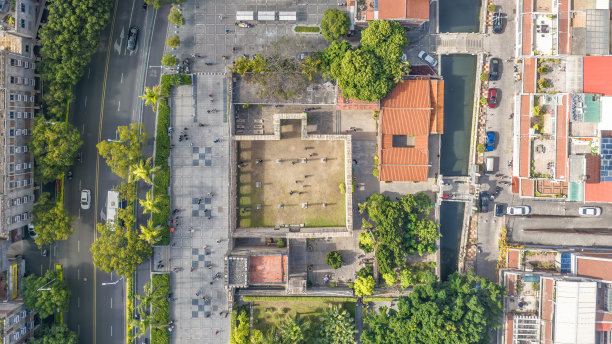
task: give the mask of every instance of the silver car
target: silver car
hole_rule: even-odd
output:
[[[426,62],[433,67],[437,66],[438,62],[437,60],[432,57],[424,51],[420,51],[417,56]]]
[[[602,212],[602,209],[599,207],[579,207],[578,210],[579,215],[584,216],[600,216]]]
[[[526,215],[530,214],[531,210],[529,206],[516,206],[512,207],[508,207],[507,210],[507,215]]]
[[[91,191],[86,189],[85,189],[81,191],[81,201],[80,201],[82,210],[83,209],[86,210],[90,208],[91,195]]]

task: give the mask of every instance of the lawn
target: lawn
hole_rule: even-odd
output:
[[[302,317],[307,317],[312,323],[317,323],[323,314],[325,308],[329,307],[329,305],[339,305],[348,311],[354,319],[355,313],[355,302],[301,302],[279,301],[257,301],[253,303],[254,311],[254,318],[253,320],[254,328],[264,331],[271,327],[275,327],[287,317],[292,317],[298,314]]]

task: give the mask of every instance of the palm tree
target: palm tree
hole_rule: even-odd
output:
[[[154,110],[157,105],[161,99],[167,98],[169,95],[162,89],[161,85],[157,85],[152,87],[145,87],[145,93],[139,97],[144,100],[146,106],[151,106]]]
[[[154,314],[149,315],[141,315],[140,321],[136,319],[130,318],[128,323],[133,327],[137,327],[138,329],[137,334],[136,332],[136,337],[141,337],[146,334],[146,333],[149,328],[153,329],[154,328],[164,328],[168,324],[157,322],[155,322],[153,318]]]
[[[146,226],[140,225],[140,228],[141,232],[139,236],[142,240],[146,241],[149,243],[155,242],[158,240],[161,233],[161,226],[159,225],[154,227],[152,218],[149,218]]]
[[[145,161],[141,159],[137,164],[130,166],[130,173],[131,171],[130,177],[132,177],[136,180],[142,180],[149,185],[153,185],[152,175],[157,172],[162,168],[158,166],[151,167],[152,158],[149,158]]]
[[[146,199],[142,200],[143,199],[139,199],[140,204],[143,208],[143,213],[147,214],[148,213],[159,213],[160,209],[158,208],[159,200],[160,199],[154,198],[153,198],[152,194],[152,190],[149,190],[146,195]]]
[[[281,332],[281,336],[280,341],[281,344],[297,344],[308,343],[310,338],[310,333],[308,332],[310,328],[310,321],[300,318],[297,314],[293,317],[289,317],[278,326]]]

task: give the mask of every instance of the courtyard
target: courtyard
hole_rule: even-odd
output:
[[[238,170],[238,227],[272,227],[286,225],[302,225],[306,227],[344,227],[346,221],[345,198],[339,186],[344,181],[345,147],[344,140],[301,140],[301,120],[282,120],[280,127],[281,140],[245,140],[237,142]]]

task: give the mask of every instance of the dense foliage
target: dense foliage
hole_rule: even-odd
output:
[[[42,46],[40,53],[42,60],[40,64],[41,77],[44,82],[44,94],[43,99],[49,114],[58,119],[65,115],[67,103],[73,99],[72,88],[80,79],[83,74],[84,67],[89,64],[92,55],[98,47],[100,39],[100,32],[106,25],[110,18],[111,0],[59,0],[49,2],[47,8],[49,10],[48,21],[38,32]]]
[[[250,324],[250,319],[248,314],[246,310],[242,309],[239,314],[236,320],[237,322],[231,334],[230,340],[230,344],[249,344]]]
[[[35,338],[29,343],[38,344],[78,344],[78,337],[77,333],[70,330],[66,325],[60,324],[54,324],[50,327],[45,325],[41,325],[35,332]]]
[[[337,9],[328,9],[324,11],[322,20],[320,25],[322,35],[329,41],[333,41],[338,39],[343,36],[348,32],[350,25],[350,20],[347,14]]]
[[[355,280],[354,285],[354,289],[355,295],[360,296],[365,296],[370,295],[374,292],[375,282],[373,276],[369,275],[371,276],[364,277],[360,276]]]
[[[337,269],[341,267],[343,263],[342,255],[337,251],[330,251],[326,256],[326,264],[335,269]]]
[[[151,256],[152,252],[151,246],[145,241],[140,238],[137,232],[128,227],[123,227],[116,223],[114,225],[104,224],[98,224],[97,229],[99,236],[97,240],[93,243],[90,249],[93,256],[94,265],[100,269],[109,273],[113,271],[122,276],[128,276],[134,273],[137,266]]]
[[[334,305],[330,305],[323,316],[319,320],[318,343],[323,344],[355,344],[355,321],[346,310]]]
[[[446,282],[432,282],[422,286],[417,286],[409,296],[400,298],[397,311],[381,307],[378,314],[372,312],[364,319],[367,326],[362,334],[361,338],[362,344],[375,344],[390,343],[405,344],[490,343],[490,330],[500,326],[500,317],[502,313],[502,306],[503,287],[483,278],[471,275],[461,275],[455,272]]]
[[[23,297],[26,309],[32,310],[38,313],[41,318],[45,318],[55,313],[58,308],[63,312],[67,311],[71,292],[65,282],[59,278],[59,272],[52,270],[48,270],[42,278],[35,275],[29,275],[23,279]]]
[[[152,323],[157,324],[162,324],[167,325],[170,320],[169,307],[169,301],[167,296],[170,291],[170,279],[168,274],[154,274],[152,277],[153,298],[152,305],[153,309],[156,310],[152,319]],[[170,333],[166,326],[156,326],[151,328],[151,344],[166,344],[170,343]]]
[[[132,123],[128,126],[118,126],[116,133],[116,140],[106,141],[102,141],[97,144],[99,154],[106,159],[106,163],[111,169],[111,171],[123,179],[127,179],[130,171],[130,167],[137,164],[139,160],[143,159],[144,155],[142,151],[142,147],[146,146],[147,140],[150,136],[146,132],[143,124]]]
[[[361,214],[366,212],[370,220],[375,223],[379,242],[375,254],[381,273],[388,273],[398,266],[404,266],[406,255],[417,253],[421,255],[425,253],[432,253],[436,251],[436,241],[440,236],[437,223],[429,219],[430,207],[430,198],[423,193],[403,195],[398,201],[392,201],[387,197],[380,194],[375,194],[369,197],[364,204],[359,204]]]
[[[34,226],[34,232],[39,235],[33,239],[39,248],[43,245],[52,243],[56,240],[65,240],[73,233],[74,229],[71,225],[72,221],[64,207],[63,202],[50,199],[49,193],[42,193],[38,202],[34,207],[33,213],[34,215],[32,223]]]
[[[32,140],[29,144],[29,149],[34,156],[36,164],[36,175],[41,178],[43,183],[51,182],[60,177],[69,169],[77,155],[79,149],[82,144],[79,131],[72,125],[66,122],[51,122],[47,121],[42,117],[35,117],[32,134]]]

